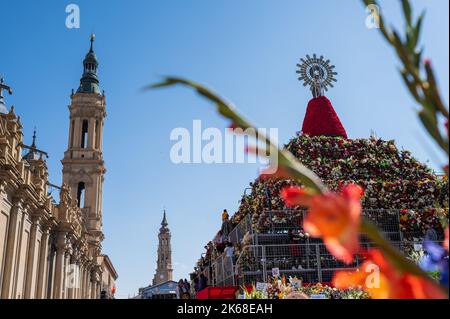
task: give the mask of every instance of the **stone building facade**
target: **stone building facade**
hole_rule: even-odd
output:
[[[2,82],[0,89],[0,298],[53,298],[57,299],[88,298],[99,298],[102,287],[102,278],[108,278],[109,287],[115,287],[116,273],[109,258],[101,252],[101,243],[104,238],[102,230],[102,187],[105,170],[102,155],[102,129],[105,116],[105,96],[99,91],[97,75],[98,64],[93,48],[93,35],[90,49],[83,62],[84,70],[79,89],[71,95],[69,139],[68,148],[62,161],[63,167],[63,182],[60,187],[59,204],[49,194],[48,171],[45,160],[46,153],[37,149],[34,135],[32,146],[23,145],[22,125],[12,105],[9,111],[4,102],[3,90],[12,91]]]
[[[158,246],[157,267],[152,284],[153,286],[173,280],[172,256],[171,245],[171,234],[169,229],[165,210],[161,224],[158,236],[159,242]]]
[[[115,282],[118,276],[117,272],[114,267],[111,261],[107,255],[101,255],[98,259],[98,263],[101,265],[102,269],[101,285],[100,292],[100,298],[105,299],[113,299],[116,289]]]

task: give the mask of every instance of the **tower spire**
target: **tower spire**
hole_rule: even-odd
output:
[[[34,128],[33,134],[32,143],[31,147],[34,148],[36,148],[36,125]]]
[[[37,149],[36,142],[36,127],[34,127],[33,133],[32,142],[31,146],[25,146],[23,147],[28,149],[28,150],[27,154],[23,157],[23,159],[28,160],[38,160],[40,156],[39,157],[39,153],[43,155],[45,155],[47,154]]]
[[[164,209],[163,215],[163,219],[161,223],[161,224],[163,227],[167,227],[168,225],[168,224],[166,216],[166,210]]]
[[[93,44],[95,40],[95,34],[93,33],[91,33],[90,40],[91,44],[90,45],[90,51],[88,52],[94,52],[93,48]]]
[[[83,61],[84,72],[80,81],[80,85],[76,93],[95,93],[100,94],[101,92],[99,86],[99,82],[97,74],[98,62],[94,49],[93,44],[95,39],[95,35],[91,33],[90,40],[90,48]]]

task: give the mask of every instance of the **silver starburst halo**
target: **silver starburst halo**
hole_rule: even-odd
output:
[[[314,53],[313,56],[306,55],[306,59],[300,58],[301,64],[296,64],[299,69],[295,72],[300,75],[298,79],[299,81],[303,81],[303,86],[309,85],[314,98],[324,95],[324,91],[328,91],[328,87],[333,87],[333,82],[337,82],[334,76],[338,74],[334,70],[335,66],[330,64],[330,60],[324,60],[323,55],[318,58]]]

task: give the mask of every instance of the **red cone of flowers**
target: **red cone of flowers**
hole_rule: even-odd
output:
[[[309,101],[302,127],[302,133],[311,136],[339,136],[347,138],[347,134],[343,126],[330,101],[324,96],[320,96]]]

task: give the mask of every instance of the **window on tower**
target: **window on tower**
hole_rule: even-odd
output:
[[[85,148],[87,147],[88,139],[88,122],[87,120],[83,120],[82,126],[81,141],[81,148]]]
[[[78,183],[77,195],[78,207],[80,208],[84,208],[85,198],[85,183],[83,182],[79,182],[81,183]]]

